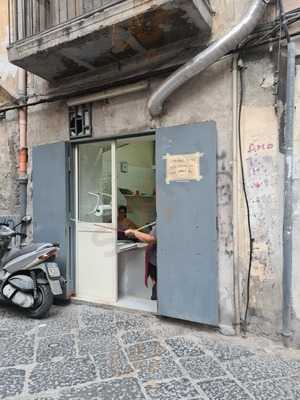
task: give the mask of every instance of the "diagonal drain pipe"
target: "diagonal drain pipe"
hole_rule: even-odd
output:
[[[182,85],[193,77],[202,72],[229,52],[237,48],[237,47],[255,28],[262,17],[267,6],[271,0],[252,0],[252,3],[247,13],[238,25],[235,26],[231,31],[211,45],[206,49],[197,55],[171,75],[153,94],[150,99],[148,105],[149,111],[152,117],[158,117],[162,112],[163,108],[163,104],[170,95]]]

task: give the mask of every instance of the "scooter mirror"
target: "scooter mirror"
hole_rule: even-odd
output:
[[[32,221],[32,217],[30,216],[25,216],[22,218],[22,222],[25,223],[30,223]]]

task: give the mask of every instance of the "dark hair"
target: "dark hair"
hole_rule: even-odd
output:
[[[121,211],[123,210],[125,213],[126,215],[127,213],[127,207],[123,205],[122,205],[118,207],[118,210]]]

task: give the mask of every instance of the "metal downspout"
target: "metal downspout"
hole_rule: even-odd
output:
[[[240,335],[241,316],[240,293],[240,276],[239,253],[239,236],[240,232],[239,227],[239,211],[240,201],[239,203],[240,189],[239,162],[238,151],[239,147],[238,122],[238,91],[239,87],[238,68],[238,57],[236,54],[233,59],[232,78],[232,103],[233,111],[232,115],[233,119],[232,139],[233,145],[232,189],[233,197],[232,201],[233,239],[233,275],[234,297],[234,322],[236,335]]]
[[[283,233],[283,296],[282,319],[282,335],[284,338],[285,345],[288,345],[293,334],[292,327],[292,256],[293,212],[293,143],[294,121],[295,95],[296,52],[295,43],[288,43],[288,56],[287,79],[286,83],[287,93],[284,138],[285,171],[284,182],[284,210]]]
[[[150,99],[148,105],[149,111],[152,117],[158,117],[162,112],[164,102],[170,95],[182,85],[193,77],[202,72],[229,52],[237,48],[240,43],[252,32],[262,17],[267,6],[271,0],[253,0],[247,13],[239,24],[235,26],[232,30],[223,37],[212,44],[206,49],[197,55],[171,75],[153,94]]]
[[[25,107],[19,109],[18,113],[19,133],[19,175],[18,179],[19,187],[20,218],[25,217],[27,210],[27,186],[28,182],[27,169],[27,160],[28,156],[27,149],[27,108]],[[27,72],[22,69],[18,69],[18,90],[20,98],[20,104],[26,104],[27,100]]]

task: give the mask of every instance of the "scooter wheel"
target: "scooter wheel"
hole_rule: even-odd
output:
[[[39,285],[37,288],[38,293],[38,297],[36,301],[34,306],[26,311],[27,315],[32,318],[36,319],[40,319],[47,316],[48,312],[51,307],[53,303],[53,295],[49,285]]]

